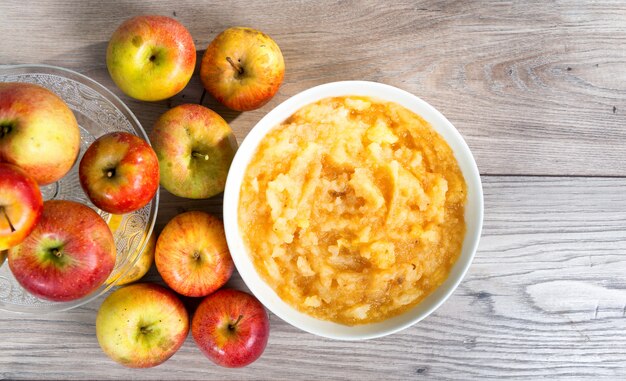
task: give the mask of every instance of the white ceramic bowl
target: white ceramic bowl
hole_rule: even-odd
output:
[[[239,273],[250,290],[268,309],[285,321],[298,328],[317,335],[335,339],[352,340],[376,338],[397,332],[414,324],[435,311],[452,293],[464,277],[471,263],[478,245],[482,227],[483,215],[483,193],[478,169],[468,146],[458,131],[440,112],[423,100],[407,92],[391,86],[374,82],[358,81],[345,81],[325,84],[304,91],[290,98],[275,108],[259,121],[247,136],[237,151],[229,172],[224,195],[224,222],[228,246]],[[467,230],[461,254],[445,282],[425,299],[409,311],[382,322],[355,326],[347,326],[317,319],[298,311],[280,299],[270,286],[257,273],[241,237],[237,216],[240,190],[245,171],[259,143],[272,128],[278,125],[304,106],[324,98],[350,95],[368,96],[397,103],[423,117],[447,142],[453,151],[466,181],[468,191],[465,212]]]

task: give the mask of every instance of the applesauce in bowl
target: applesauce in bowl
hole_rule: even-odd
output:
[[[261,120],[248,136],[237,153],[226,186],[224,212],[227,239],[237,268],[253,293],[272,311],[295,326],[319,335],[343,339],[359,339],[382,336],[409,326],[430,313],[450,295],[468,268],[477,245],[482,221],[482,191],[476,166],[462,138],[452,126],[437,112],[418,98],[393,87],[369,82],[339,82],[310,89],[286,101]]]
[[[418,115],[397,104],[366,97],[349,96],[322,99],[301,109],[265,136],[249,164],[242,183],[238,214],[240,229],[257,271],[281,298],[297,309],[312,316],[348,325],[376,322],[396,315],[415,305],[444,281],[460,252],[465,231],[464,212],[466,185],[452,152],[444,140]]]

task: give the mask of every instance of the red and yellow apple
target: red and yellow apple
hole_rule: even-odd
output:
[[[139,248],[134,252],[128,255],[127,261],[134,263],[130,269],[125,273],[118,272],[115,276],[110,276],[107,280],[108,284],[112,283],[119,286],[135,282],[143,277],[148,272],[154,261],[154,253],[156,245],[156,241],[155,230],[148,236],[147,241],[143,249]],[[119,229],[121,224],[124,219],[124,215],[111,214],[109,217],[108,224],[114,236],[117,229]]]
[[[80,131],[74,115],[63,100],[49,90],[36,84],[7,82],[0,84],[0,162],[7,162],[18,166],[35,179],[38,184],[43,185],[52,183],[63,177],[71,168],[75,162],[80,148]]]
[[[96,332],[98,341],[105,354],[115,361],[125,366],[135,368],[145,368],[159,365],[171,357],[183,345],[189,330],[189,320],[188,315],[183,304],[173,292],[157,284],[141,283],[119,288],[107,297],[100,307],[96,319]]]
[[[199,297],[208,295],[216,290],[226,283],[232,274],[234,267],[227,245],[222,221],[207,213],[198,211],[193,211],[180,214],[169,221],[162,231],[157,241],[155,253],[155,261],[157,269],[166,284],[179,294],[192,297]]]
[[[227,107],[239,111],[246,111],[256,109],[267,103],[277,92],[283,80],[285,68],[283,57],[279,47],[271,37],[257,30],[241,27],[233,27],[224,31],[213,40],[206,50],[201,62],[200,77],[204,87],[212,96]]]
[[[195,104],[184,104],[173,108],[164,113],[155,123],[150,139],[158,158],[161,178],[161,185],[171,193],[180,197],[198,199],[207,198],[223,192],[228,172],[237,147],[236,139],[230,127],[222,117],[208,108]]]
[[[137,260],[133,266],[124,276],[117,280],[116,285],[120,286],[135,282],[142,278],[148,271],[154,261],[154,256],[156,244],[156,240],[154,231],[149,237],[145,247]]]
[[[268,341],[270,326],[268,316],[262,304],[254,297],[244,292],[228,289],[222,289],[206,297],[197,308],[193,317],[191,331],[195,342],[202,352],[212,361],[221,366],[233,368],[246,366],[258,359],[263,352]]]
[[[6,163],[0,163],[0,251],[5,250],[22,242],[32,231],[35,227],[41,216],[43,208],[43,202],[41,193],[37,184],[34,179],[27,175],[23,170],[16,166]]]
[[[133,98],[146,101],[157,101],[172,97],[183,89],[189,81],[195,68],[196,58],[195,46],[191,35],[187,29],[175,19],[164,16],[152,15],[145,15],[132,18],[122,23],[112,36],[108,45],[106,56],[107,68],[114,82],[124,93]]]
[[[102,136],[92,143],[85,153],[79,165],[79,177],[81,185],[89,198],[95,206],[107,212],[115,214],[122,214],[131,212],[141,208],[150,202],[157,192],[159,184],[159,166],[157,156],[149,144],[138,136],[125,132],[114,132]]]
[[[116,247],[110,229],[106,223],[97,213],[87,206],[73,201],[59,200],[44,201],[42,217],[31,233],[22,243],[9,249],[8,262],[13,275],[23,288],[38,297],[53,301],[68,301],[77,299],[89,294],[102,285],[113,270],[116,260]]]

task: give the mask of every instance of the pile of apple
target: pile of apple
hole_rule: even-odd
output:
[[[43,201],[39,186],[56,182],[66,175],[76,162],[80,146],[80,131],[73,113],[60,97],[39,85],[24,83],[1,83],[0,88],[0,251],[5,252],[12,273],[25,290],[41,298],[53,301],[71,301],[88,295],[103,284],[110,275],[116,263],[116,248],[112,233],[106,222],[90,207],[73,201],[61,200]],[[90,146],[80,163],[79,176],[86,194],[97,207],[111,213],[127,213],[145,206],[154,196],[158,188],[159,169],[156,155],[148,143],[140,138],[125,132],[103,135]]]
[[[24,289],[41,298],[53,301],[70,301],[86,296],[103,284],[110,276],[116,261],[115,243],[109,225],[87,205],[65,200],[43,201],[39,187],[60,180],[73,166],[79,153],[80,135],[76,119],[65,103],[52,92],[37,85],[21,83],[0,83],[0,266],[7,255],[11,272]],[[222,221],[207,213],[195,211],[179,214],[169,221],[157,239],[152,234],[140,259],[124,278],[115,280],[118,285],[131,283],[143,277],[153,262],[168,288],[152,283],[135,283],[116,289],[102,303],[96,319],[96,333],[102,350],[114,360],[128,367],[150,367],[160,364],[172,356],[184,342],[190,329],[197,345],[208,358],[221,366],[238,367],[250,364],[263,354],[269,335],[269,319],[264,307],[252,295],[236,290],[220,289],[229,279],[235,268],[226,243]],[[95,206],[118,217],[144,207],[155,197],[159,184],[176,196],[197,199],[207,198],[223,192],[227,174],[237,146],[232,130],[222,117],[202,105],[184,104],[169,110],[158,119],[150,135],[152,145],[137,136],[124,132],[110,133],[99,138],[89,146],[79,164],[79,177],[82,188]],[[116,85],[127,95],[140,100],[155,101],[169,98],[180,92],[189,82],[195,69],[196,52],[192,37],[184,26],[172,18],[161,16],[138,16],[124,22],[112,35],[107,50],[107,68]],[[225,30],[211,42],[201,62],[200,78],[205,89],[220,102],[231,109],[243,111],[259,108],[274,96],[283,80],[284,62],[278,45],[268,36],[254,29],[237,27]],[[178,294],[188,297],[203,297],[191,320]]]

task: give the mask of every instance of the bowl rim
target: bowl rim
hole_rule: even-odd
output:
[[[324,337],[342,340],[359,340],[376,338],[392,334],[412,326],[432,313],[448,299],[463,279],[468,271],[476,252],[481,234],[484,214],[484,205],[482,185],[477,165],[469,147],[461,135],[448,119],[432,106],[417,96],[399,88],[378,82],[362,81],[339,81],[319,85],[300,92],[281,103],[263,117],[250,131],[240,146],[232,162],[225,186],[223,206],[224,224],[227,242],[235,265],[246,286],[273,313],[291,325],[307,332]],[[238,219],[238,207],[241,184],[249,163],[260,142],[270,130],[285,120],[302,107],[328,97],[351,96],[366,96],[376,99],[394,102],[416,113],[429,122],[451,147],[464,176],[468,191],[465,214],[466,230],[462,251],[445,281],[427,297],[411,309],[395,317],[379,322],[353,326],[343,325],[314,318],[295,309],[280,299],[274,291],[260,276],[256,271],[239,230]],[[468,221],[468,214],[472,214],[472,219]]]
[[[138,128],[141,137],[150,144],[147,133],[135,115],[125,103],[115,94],[105,86],[85,75],[67,68],[45,64],[1,64],[0,69],[0,76],[12,74],[45,74],[61,76],[83,84],[100,94],[106,102],[109,102],[128,118],[131,125]],[[38,306],[20,305],[15,309],[4,309],[5,304],[0,302],[0,310],[4,312],[23,315],[38,314],[47,314],[67,311],[94,301],[117,285],[118,281],[126,276],[142,256],[156,223],[158,212],[160,190],[158,187],[152,202],[153,206],[152,217],[148,223],[147,233],[138,247],[136,257],[126,264],[126,269],[118,274],[115,280],[107,283],[107,281],[91,293],[75,300],[63,302],[51,302],[45,305],[46,310],[37,310]],[[30,72],[20,73],[7,73],[13,70],[30,70]]]

